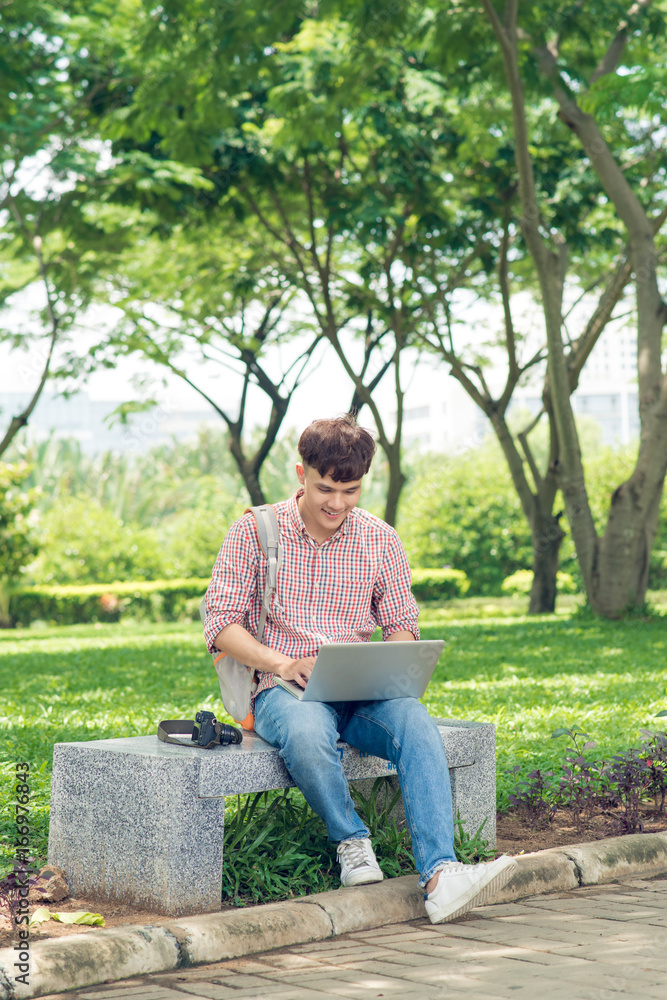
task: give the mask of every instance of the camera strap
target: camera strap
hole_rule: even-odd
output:
[[[159,739],[163,742],[175,744],[192,748],[206,749],[220,745],[227,745],[230,741],[228,737],[223,743],[221,736],[224,725],[216,721],[214,725],[216,736],[211,742],[202,746],[186,734],[192,734],[196,724],[194,720],[164,720],[159,723],[157,734]],[[242,737],[240,731],[227,725],[226,730],[234,729],[233,743],[241,743]]]

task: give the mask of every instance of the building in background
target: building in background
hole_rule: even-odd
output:
[[[595,348],[581,374],[578,387],[571,400],[576,416],[593,418],[599,425],[602,444],[618,447],[638,440],[640,428],[636,369],[637,361],[637,341],[633,330],[627,329],[607,330]],[[492,432],[490,423],[456,380],[447,375],[443,366],[436,371],[426,370],[415,379],[405,398],[403,437],[406,447],[455,453],[476,445]],[[525,411],[536,415],[542,407],[541,393],[542,376],[515,390],[510,412]],[[500,391],[495,384],[492,391]]]
[[[575,415],[594,419],[600,425],[601,443],[613,447],[625,446],[638,439],[640,430],[637,382],[637,344],[635,332],[627,328],[606,331],[596,346],[582,371],[577,389],[572,398],[572,404]],[[532,413],[537,413],[541,407],[541,399],[535,387],[528,386],[515,392],[515,406],[523,406]]]
[[[159,445],[194,437],[202,425],[220,427],[222,423],[212,410],[179,410],[161,405],[143,413],[130,414],[125,425],[119,423],[118,418],[109,419],[110,415],[120,405],[120,401],[94,400],[84,390],[67,398],[44,391],[40,397],[29,422],[30,434],[39,440],[51,436],[75,439],[86,453],[99,453],[107,451],[125,452],[142,452]],[[0,417],[3,427],[16,414],[27,406],[32,396],[28,393],[3,392],[0,397]]]
[[[425,370],[419,378],[419,384],[406,393],[402,439],[404,448],[455,454],[479,445],[491,431],[489,421],[456,380],[448,375],[444,366],[439,371]]]
[[[195,437],[201,425],[222,429],[224,425],[212,409],[189,409],[182,399],[179,406],[164,404],[144,413],[130,414],[126,426],[108,418],[121,402],[95,399],[85,390],[66,398],[45,390],[30,420],[30,432],[39,439],[53,435],[75,438],[86,452],[97,453],[106,451],[143,452],[161,444]],[[492,431],[489,422],[455,378],[449,376],[446,364],[434,364],[431,357],[428,362],[417,358],[404,398],[403,440],[406,449],[455,454],[479,445]],[[594,419],[599,425],[602,443],[613,446],[626,445],[639,437],[638,395],[636,381],[636,337],[631,329],[607,329],[585,366],[572,405],[577,415]],[[313,418],[346,411],[350,397],[349,381],[331,368],[324,383],[316,372],[294,397],[285,427],[303,428]],[[533,414],[541,409],[541,376],[538,372],[533,382],[516,389],[511,408]],[[0,392],[0,427],[29,403],[29,392]],[[395,414],[392,386],[381,384],[375,394],[380,410],[387,414],[388,425]],[[251,410],[256,425],[268,417],[267,403],[260,393]],[[491,367],[485,374],[494,391],[499,391],[498,377]],[[502,354],[498,354],[498,374],[502,373]],[[369,419],[368,411],[364,409],[360,420]]]

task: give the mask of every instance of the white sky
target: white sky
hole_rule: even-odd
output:
[[[143,392],[132,384],[139,374],[161,380],[166,371],[136,357],[118,359],[115,369],[100,369],[79,385],[93,400],[125,401],[145,398],[149,393],[155,396],[165,411],[192,410],[214,412],[202,397],[176,376],[168,376],[166,388],[155,382]],[[352,397],[352,384],[330,347],[321,345],[316,356],[317,364],[309,364],[310,373],[294,394],[282,431],[300,430],[313,419],[331,416],[347,411]],[[461,390],[448,373],[448,366],[431,356],[424,356],[418,362],[416,353],[407,353],[402,370],[402,384],[406,392],[405,407],[419,407],[431,401],[452,399],[455,410]],[[6,411],[1,402],[4,392],[32,392],[38,385],[48,340],[44,335],[43,346],[35,345],[29,351],[11,350],[7,344],[0,343],[0,409]],[[234,414],[241,387],[241,379],[212,361],[202,367],[194,356],[184,366],[189,376],[217,402],[224,402]],[[496,322],[495,311],[478,303],[464,305],[465,324],[461,336],[474,339],[488,335]],[[30,312],[41,305],[24,294],[14,307],[0,312],[0,326],[9,332],[36,326]],[[396,405],[391,368],[374,394],[384,420],[391,426]],[[276,374],[305,347],[305,340],[268,355],[266,361],[270,373]],[[539,309],[517,306],[517,320],[531,338],[541,339]],[[270,409],[267,397],[256,388],[250,397],[250,425],[265,424]],[[86,316],[87,329],[97,331],[109,322],[109,307],[94,307]],[[77,336],[76,351],[85,351],[87,336],[84,329]],[[361,362],[361,345],[350,341],[350,356]],[[369,408],[363,408],[360,419],[365,426],[374,427]],[[491,384],[499,380],[502,370],[486,372]],[[56,384],[50,381],[47,391],[54,391]]]
[[[166,410],[208,410],[209,404],[180,378],[169,374],[158,366],[135,357],[119,358],[115,369],[100,369],[79,385],[92,399],[118,401],[143,398],[151,392]],[[352,399],[352,383],[330,347],[321,344],[308,369],[309,373],[293,396],[282,433],[290,428],[300,429],[314,419],[346,412]],[[0,342],[0,402],[4,392],[32,392],[38,384],[49,343],[45,334],[29,351],[14,349]],[[402,383],[406,393],[405,406],[418,406],[428,399],[441,397],[451,391],[452,382],[446,365],[439,363],[431,356],[420,361],[415,353],[406,353],[402,371]],[[184,366],[190,378],[217,402],[235,403],[242,387],[240,378],[214,362],[203,365],[194,355]],[[24,294],[14,307],[0,313],[0,326],[6,330],[39,329],[30,313],[41,304]],[[373,394],[385,421],[391,423],[396,408],[392,368]],[[307,343],[306,339],[266,355],[267,370],[272,374],[282,371]],[[266,421],[271,407],[267,398],[258,388],[250,395],[252,424],[260,424]],[[98,330],[109,322],[109,307],[93,307],[86,315],[87,330]],[[132,384],[137,376],[147,376],[155,381],[143,393]],[[350,357],[361,364],[361,345],[349,340]],[[77,352],[85,351],[87,338],[83,329],[75,341]],[[373,427],[372,413],[365,407],[359,420],[367,426]],[[57,383],[49,381],[46,391],[55,392]],[[167,385],[163,388],[159,382],[167,376]]]
[[[100,369],[79,386],[95,400],[121,401],[142,398],[142,392],[134,387],[133,381],[138,375],[155,379],[152,391],[166,410],[208,410],[210,405],[197,392],[176,376],[168,375],[166,388],[157,381],[165,377],[165,371],[157,366],[133,357],[119,358],[115,369]],[[348,409],[352,396],[352,384],[332,350],[322,347],[309,368],[310,373],[294,394],[284,427],[301,428],[313,419],[338,414]],[[35,345],[29,351],[13,350],[6,344],[0,344],[0,399],[5,392],[32,392],[38,384],[44,361],[48,342],[45,336],[42,347]],[[193,381],[218,402],[233,403],[240,395],[241,379],[213,362],[201,367],[196,359],[192,359],[185,368]],[[426,393],[446,391],[442,380],[447,380],[446,369],[441,365],[434,381],[433,363],[415,365],[415,355],[405,367],[403,382],[411,397],[418,401]],[[375,398],[386,420],[390,419],[395,409],[392,373],[388,373],[376,391]],[[252,423],[264,422],[269,412],[269,404],[264,394],[256,388],[251,398]],[[5,312],[1,323],[7,330],[13,320],[20,324],[26,321],[25,313]],[[275,353],[267,358],[267,364],[276,371],[279,360]],[[372,426],[372,417],[367,408],[361,416],[362,423]],[[56,383],[48,382],[47,391],[55,391]]]

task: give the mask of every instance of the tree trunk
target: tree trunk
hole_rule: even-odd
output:
[[[644,508],[641,503],[641,495],[635,490],[631,479],[617,489],[612,498],[610,512],[605,532],[599,546],[598,567],[596,586],[591,596],[591,604],[598,613],[610,618],[618,618],[625,611],[642,606],[645,600],[649,579],[649,568],[650,554],[657,529],[662,488],[658,489],[648,507]]]
[[[531,589],[528,614],[554,613],[555,609],[557,590],[557,575],[559,563],[559,550],[565,534],[559,524],[560,514],[555,515],[547,511],[541,513],[532,528],[533,562],[533,580]]]
[[[387,455],[389,466],[389,480],[384,515],[384,519],[390,526],[395,526],[401,491],[407,479],[402,471],[400,463],[400,456],[395,448]]]
[[[258,476],[257,462],[246,458],[243,449],[239,428],[232,424],[228,424],[229,430],[229,448],[241,474],[253,506],[266,504],[266,500],[261,487]]]
[[[657,273],[659,257],[654,238],[657,220],[651,218],[621,165],[617,161],[594,118],[582,110],[562,77],[558,64],[558,52],[544,45],[540,50],[540,61],[543,71],[553,84],[553,93],[560,106],[560,116],[576,134],[620,220],[625,224],[629,237],[630,258],[635,277],[637,309],[638,378],[641,435],[636,467],[630,479],[619,486],[614,494],[604,535],[600,540],[589,527],[591,519],[583,481],[579,475],[579,458],[566,445],[561,456],[562,487],[588,598],[597,612],[609,618],[619,618],[628,608],[641,606],[646,593],[650,552],[657,528],[660,501],[667,464],[667,382],[662,370],[662,334],[667,312],[660,290]],[[624,21],[594,77],[614,72],[620,60],[628,35]],[[562,417],[562,411],[556,405],[556,417]],[[550,373],[553,358],[550,344]]]
[[[266,503],[266,499],[262,489],[257,475],[255,471],[244,468],[242,471],[244,482],[249,494],[252,506],[258,506]]]
[[[0,579],[0,628],[4,629],[12,627],[12,620],[9,612],[10,596],[10,584],[9,580],[4,580]]]
[[[560,546],[565,535],[559,523],[562,514],[553,514],[553,507],[558,487],[553,462],[557,450],[555,434],[555,429],[551,423],[550,463],[546,475],[540,475],[526,439],[522,438],[526,454],[536,486],[536,492],[531,490],[526,474],[523,460],[517,448],[504,416],[497,411],[490,411],[489,415],[498,440],[503,450],[514,485],[521,501],[523,511],[531,530],[533,553],[533,575],[528,614],[554,613],[555,609]]]

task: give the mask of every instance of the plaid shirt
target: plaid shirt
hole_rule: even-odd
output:
[[[351,510],[338,530],[320,545],[308,534],[296,503],[303,491],[298,491],[291,499],[274,505],[283,553],[275,593],[262,640],[263,644],[294,659],[316,655],[323,643],[368,641],[378,625],[382,628],[383,639],[398,631],[408,631],[419,638],[417,605],[411,591],[411,575],[404,549],[395,530],[377,517],[358,507]],[[217,652],[213,642],[220,631],[230,623],[240,624],[253,635],[257,634],[267,561],[261,549],[252,512],[246,514],[232,525],[218,554],[207,593],[204,632],[209,652]],[[257,693],[275,685],[275,678],[272,673],[261,673]]]

